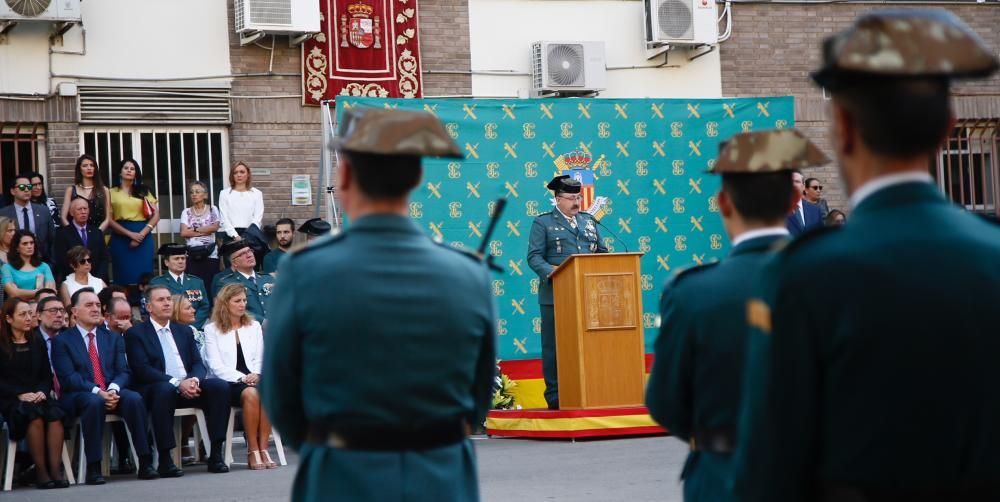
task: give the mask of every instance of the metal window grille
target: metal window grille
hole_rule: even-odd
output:
[[[6,123],[0,122],[0,187],[5,187],[16,173],[31,171],[43,172],[44,168],[45,138],[45,128],[43,123]]]
[[[1000,189],[1000,161],[997,156],[1000,149],[1000,137],[997,132],[1000,127],[1000,119],[981,119],[961,122],[954,129],[946,144],[934,158],[935,166],[933,172],[942,191],[954,202],[969,211],[1000,219],[1000,207],[997,200]]]
[[[156,230],[158,246],[164,242],[183,242],[179,235],[181,213],[188,203],[187,194],[187,183],[196,180],[204,182],[209,188],[209,204],[216,204],[218,193],[225,185],[224,181],[229,172],[227,131],[223,128],[174,129],[150,128],[111,129],[85,128],[80,133],[81,150],[97,159],[102,178],[109,187],[113,186],[122,159],[133,158],[138,162],[142,171],[143,183],[148,186],[159,202],[161,220]]]

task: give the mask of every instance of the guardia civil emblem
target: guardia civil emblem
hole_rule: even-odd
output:
[[[596,177],[593,171],[589,168],[592,158],[589,153],[582,151],[571,151],[556,158],[553,162],[560,170],[560,175],[569,175],[573,179],[581,183],[581,211],[587,211],[594,202],[595,192],[595,183]]]
[[[381,37],[380,16],[374,14],[374,7],[365,3],[359,2],[353,4],[349,4],[347,8],[348,14],[341,14],[341,24],[340,28],[341,40],[340,46],[345,48],[352,45],[357,48],[364,49],[371,47],[377,49],[381,48]]]

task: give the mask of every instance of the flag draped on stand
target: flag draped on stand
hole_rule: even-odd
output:
[[[321,20],[321,31],[303,43],[303,102],[307,105],[319,105],[322,100],[343,96],[356,96],[390,98],[411,98],[423,96],[419,56],[417,0],[320,0]]]

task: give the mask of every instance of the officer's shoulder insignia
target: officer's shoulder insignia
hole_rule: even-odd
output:
[[[831,235],[841,230],[841,226],[822,226],[810,230],[785,243],[782,250],[784,254],[792,253],[815,242],[823,236]]]
[[[769,335],[772,330],[772,323],[771,310],[768,304],[761,300],[756,298],[752,298],[748,300],[746,305],[747,309],[746,315],[749,326],[759,329],[762,332]]]
[[[683,279],[688,278],[700,272],[706,271],[711,269],[719,264],[719,261],[713,261],[677,270],[671,278],[669,282],[671,284],[676,284]]]

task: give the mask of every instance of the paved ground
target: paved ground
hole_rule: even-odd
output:
[[[475,439],[479,459],[482,498],[485,502],[504,501],[601,501],[682,501],[677,481],[686,453],[686,446],[673,439],[662,437],[580,441],[576,442],[509,439]],[[21,488],[0,495],[3,501],[48,501],[93,500],[102,502],[125,501],[279,501],[288,499],[297,459],[293,452],[288,452],[289,466],[267,471],[248,471],[245,464],[245,449],[236,444],[233,455],[244,464],[234,464],[232,473],[221,475],[208,474],[203,466],[186,467],[183,479],[140,481],[131,476],[114,476],[105,487],[79,485],[63,490],[40,491],[32,488]]]

